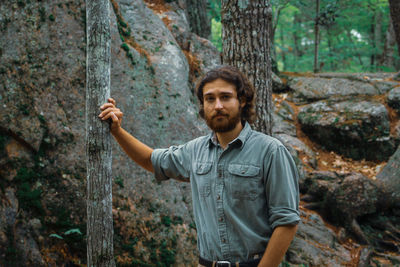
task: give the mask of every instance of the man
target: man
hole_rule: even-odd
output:
[[[248,80],[238,69],[228,66],[222,66],[207,73],[198,84],[196,92],[200,103],[200,114],[213,132],[206,136],[200,137],[180,146],[173,146],[168,149],[152,149],[139,141],[121,128],[122,112],[116,107],[113,98],[101,107],[102,112],[99,116],[103,120],[112,119],[111,132],[126,153],[143,168],[155,173],[156,180],[166,180],[170,178],[191,182],[194,217],[196,224],[200,257],[198,266],[278,266],[289,246],[297,229],[297,225],[300,220],[298,208],[299,199],[297,170],[291,156],[283,145],[274,138],[252,130],[249,125],[254,117],[254,90]]]

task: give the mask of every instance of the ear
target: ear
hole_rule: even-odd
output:
[[[239,100],[239,102],[242,109],[246,104],[246,100],[244,96],[242,96]]]

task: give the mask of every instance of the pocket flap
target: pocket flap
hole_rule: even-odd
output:
[[[258,175],[260,172],[260,168],[255,166],[250,165],[236,164],[230,164],[228,167],[228,171],[232,174],[239,176],[250,177]]]
[[[202,163],[198,162],[200,163],[196,163],[196,173],[199,174],[204,174],[208,173],[211,169],[212,165],[212,163]]]

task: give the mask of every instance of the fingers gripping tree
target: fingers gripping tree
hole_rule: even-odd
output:
[[[112,209],[111,146],[110,128],[107,122],[103,122],[98,118],[99,108],[110,97],[110,84],[111,42],[109,4],[109,0],[86,0],[86,11],[87,21],[86,28],[87,34],[86,93],[86,143],[87,179],[87,266],[115,266],[113,251],[113,230]]]
[[[222,33],[223,47],[223,63],[235,66],[247,75],[255,88],[257,96],[256,105],[257,119],[254,125],[256,130],[263,132],[270,135],[272,131],[272,79],[270,44],[272,17],[272,11],[269,0],[222,0],[221,11],[221,18],[223,29]]]

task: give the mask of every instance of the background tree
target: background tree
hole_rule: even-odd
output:
[[[400,1],[396,0],[389,0],[390,12],[391,17],[396,38],[396,43],[397,41],[399,56],[400,54]]]
[[[189,19],[189,23],[192,31],[193,32],[200,36],[204,38],[209,38],[211,33],[211,20],[209,16],[208,17],[207,6],[207,0],[186,0],[187,9]]]
[[[389,4],[387,0],[320,0],[320,10],[319,21],[320,25],[319,62],[318,67],[324,66],[321,71],[354,72],[385,71],[394,71],[400,68],[400,56],[396,51],[393,55],[394,66],[383,64],[382,56],[385,48],[386,34],[389,28]],[[271,0],[274,12],[274,19],[277,23],[276,30],[271,33],[274,37],[271,48],[280,71],[296,71],[300,72],[312,70],[314,65],[314,46],[315,0],[295,0],[285,1]],[[214,11],[209,11],[213,22],[212,26],[213,36],[212,40],[218,47],[221,43],[221,37],[217,33],[220,27],[217,0],[210,0],[211,5],[217,7]],[[398,49],[391,45],[387,51]]]
[[[106,267],[115,266],[113,251],[113,230],[112,207],[112,189],[111,166],[112,157],[111,152],[111,140],[109,126],[107,122],[103,122],[98,118],[99,108],[110,96],[111,33],[110,28],[109,0],[86,0],[87,61],[86,70],[87,70],[86,77],[86,145],[87,169],[87,266],[104,266]]]
[[[270,40],[272,16],[272,9],[269,0],[256,0],[252,1],[230,0],[223,0],[221,8],[222,25],[223,55],[223,63],[236,66],[247,75],[255,87],[257,94],[256,110],[257,112],[257,119],[254,125],[256,130],[269,134],[272,132],[272,93],[271,70]]]
[[[390,10],[391,17],[393,25],[393,28],[395,33],[398,50],[399,56],[400,56],[400,10],[400,1],[396,0],[389,0]],[[400,71],[396,74],[395,78],[398,80],[400,80]],[[400,68],[400,66],[397,67]]]
[[[318,72],[319,68],[318,67],[318,59],[319,41],[319,18],[320,4],[320,0],[316,0],[316,11],[314,29],[314,69],[314,73]]]

